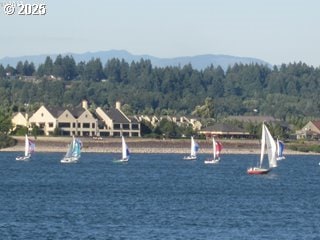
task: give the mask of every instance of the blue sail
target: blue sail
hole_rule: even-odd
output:
[[[280,142],[277,138],[277,160],[281,160],[285,159],[285,156],[283,154],[284,148],[284,144],[281,140]]]
[[[195,147],[193,148],[195,148],[195,152],[198,152],[200,148],[199,144],[197,143],[195,143]]]
[[[278,145],[279,149],[278,156],[280,156],[278,157],[283,156],[284,144],[282,141],[279,141]]]
[[[79,139],[76,139],[73,144],[72,158],[73,157],[79,158],[81,153],[82,143]]]

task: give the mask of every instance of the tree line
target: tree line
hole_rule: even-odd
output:
[[[104,66],[99,58],[94,58],[86,62],[80,62],[76,63],[72,56],[66,56],[58,55],[55,60],[47,57],[43,63],[36,67],[31,61],[20,62],[15,66],[0,66],[0,107],[16,110],[34,109],[43,104],[50,106],[59,106],[78,105],[84,98],[97,105],[106,107],[113,106],[116,100],[126,103],[125,108],[128,113],[161,114],[209,114],[197,111],[204,105],[207,98],[212,99],[213,106],[208,117],[221,119],[229,115],[270,115],[280,119],[301,125],[307,119],[320,117],[319,99],[320,69],[299,62],[270,67],[265,65],[253,64],[235,64],[224,71],[220,66],[216,67],[212,65],[202,70],[194,69],[191,64],[182,66],[153,67],[150,60],[143,59],[129,63],[124,60],[116,59],[108,60]]]

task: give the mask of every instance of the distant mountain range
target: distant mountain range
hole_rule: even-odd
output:
[[[140,59],[149,59],[153,66],[159,67],[172,66],[182,66],[186,65],[190,63],[193,67],[193,68],[201,70],[211,65],[211,64],[216,67],[221,66],[224,70],[228,68],[228,66],[232,66],[236,63],[240,63],[247,64],[254,63],[271,66],[271,64],[259,59],[247,57],[241,57],[226,55],[219,55],[209,54],[192,56],[188,56],[172,58],[160,58],[148,55],[136,55],[132,54],[125,50],[111,50],[107,51],[89,52],[79,54],[72,53],[60,54],[63,56],[68,55],[72,55],[76,62],[84,61],[86,62],[93,58],[99,58],[104,65],[108,60],[113,58],[122,59],[129,63],[133,61],[140,61]],[[0,59],[0,63],[4,66],[8,65],[15,67],[19,61],[27,61],[32,62],[37,66],[42,63],[44,63],[46,57],[50,56],[54,61],[58,54],[44,54],[42,55],[37,55],[17,57],[5,57]]]

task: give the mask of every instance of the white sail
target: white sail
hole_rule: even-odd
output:
[[[80,140],[79,139],[75,139],[74,135],[73,138],[64,157],[61,161],[61,163],[73,163],[78,161],[81,155],[81,147],[82,145]]]
[[[269,166],[271,168],[277,167],[276,152],[277,150],[276,143],[273,138],[267,127],[265,125],[266,138],[267,154],[268,154]]]
[[[192,136],[191,139],[191,154],[189,155],[194,156],[196,156],[197,152],[196,151],[196,147],[195,142]]]
[[[215,164],[219,163],[220,159],[220,153],[222,149],[222,144],[220,142],[216,142],[213,136],[212,141],[213,158],[212,159],[208,159],[203,162],[206,164]]]
[[[248,175],[249,174],[266,174],[272,170],[272,168],[276,167],[277,166],[276,153],[276,143],[273,138],[265,124],[262,125],[261,144],[261,149],[260,162],[259,167],[252,167],[247,170]],[[265,150],[267,151],[268,161],[269,168],[262,168],[263,160],[264,160]]]
[[[266,143],[265,134],[266,136],[265,130],[265,126],[263,123],[261,138],[261,148],[260,163],[260,169],[262,165],[265,152],[265,141]]]
[[[193,137],[191,135],[191,142],[190,155],[188,156],[186,156],[182,159],[189,160],[196,160],[197,158],[197,153],[199,150],[199,144],[196,142],[195,141]]]
[[[16,160],[27,160],[31,158],[31,153],[33,153],[35,149],[35,143],[33,141],[29,140],[28,136],[26,134],[25,136],[24,152],[23,156],[18,156],[17,155]]]
[[[267,152],[269,168],[272,168],[277,166],[276,155],[276,143],[273,138],[270,132],[267,127],[263,124],[262,130],[261,145],[260,168],[262,165],[265,153],[265,149]]]
[[[212,140],[213,144],[213,158],[215,161],[216,157],[216,142],[213,136]]]
[[[129,153],[128,146],[127,146],[124,138],[122,135],[122,159],[129,159]]]
[[[24,155],[25,157],[29,156],[30,153],[29,148],[29,143],[27,135],[25,135],[25,151]]]

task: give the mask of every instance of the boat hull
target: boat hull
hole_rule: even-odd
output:
[[[220,160],[221,159],[207,159],[209,160],[205,160],[204,163],[207,164],[218,164]]]
[[[115,160],[112,162],[119,163],[127,163],[129,159],[130,158],[124,158],[122,159]]]
[[[249,168],[247,171],[248,174],[251,175],[255,175],[268,174],[271,170],[271,168],[267,169],[262,168],[258,168],[254,167],[255,168]]]
[[[62,163],[77,163],[79,159],[80,158],[76,158],[73,157],[69,158],[65,158],[61,159],[60,163],[61,162]]]
[[[185,160],[195,160],[198,158],[195,156],[186,156],[182,158]]]
[[[19,161],[26,161],[30,159],[31,158],[30,154],[29,156],[22,156],[16,157],[16,160]]]

